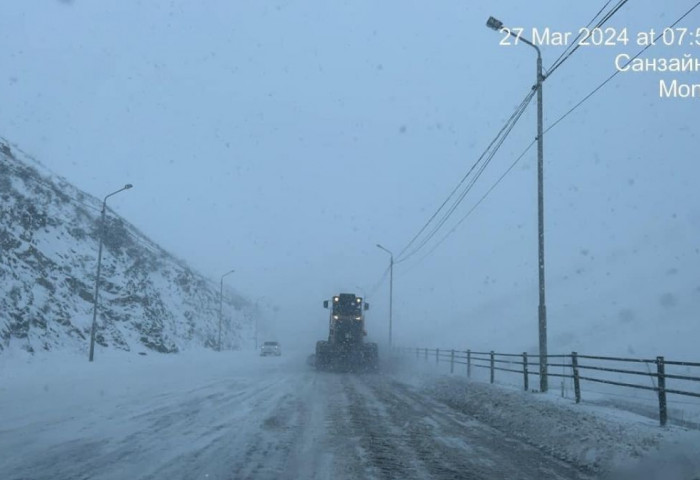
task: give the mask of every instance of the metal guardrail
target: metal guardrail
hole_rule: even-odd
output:
[[[658,398],[659,420],[661,426],[666,426],[668,418],[667,395],[673,395],[700,398],[700,388],[695,391],[666,388],[668,379],[678,382],[700,382],[700,363],[692,362],[668,361],[662,355],[652,359],[581,355],[574,351],[569,354],[547,355],[547,367],[570,369],[571,374],[549,372],[548,376],[572,379],[576,404],[581,402],[581,382],[597,383],[656,392]],[[465,365],[467,377],[471,378],[473,369],[488,369],[491,384],[495,382],[496,371],[515,373],[522,375],[523,390],[529,390],[529,375],[539,376],[539,355],[525,353],[519,354],[489,352],[466,350],[396,347],[395,350],[406,355],[415,355],[416,359],[434,360],[436,364],[443,362],[450,362],[450,373],[454,373],[455,365]],[[698,368],[698,376],[667,373],[667,367],[675,367]],[[619,363],[644,364],[648,371],[634,370],[618,367]],[[651,378],[651,386],[628,382],[627,375],[635,378],[646,377]],[[623,380],[607,378],[602,374],[614,374],[624,376]]]

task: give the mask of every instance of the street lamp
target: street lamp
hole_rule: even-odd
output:
[[[93,318],[91,328],[91,335],[89,355],[89,361],[92,362],[94,358],[94,348],[96,328],[96,320],[98,304],[99,285],[100,277],[102,253],[106,211],[106,202],[108,198],[122,191],[132,188],[132,184],[127,184],[120,189],[105,196],[103,202],[101,212],[101,220],[99,234],[99,240],[98,257],[97,270],[95,282],[95,287],[93,311]]]
[[[260,313],[259,305],[259,301],[256,301],[255,307],[255,313],[254,334],[254,341],[255,349],[257,352],[258,346],[258,320]]]
[[[379,244],[375,245],[381,249],[390,254],[390,287],[389,320],[389,345],[391,348],[392,342],[392,314],[393,292],[393,273],[394,257],[392,252]]]
[[[547,339],[545,289],[544,229],[543,192],[543,112],[542,89],[544,78],[542,71],[542,62],[540,49],[530,41],[507,30],[513,36],[536,50],[537,54],[537,79],[535,88],[537,89],[537,143],[538,165],[538,261],[539,283],[539,327],[540,391],[544,392],[548,391],[547,372]],[[503,23],[493,17],[489,17],[486,26],[499,32],[503,27]]]
[[[218,340],[218,351],[221,351],[221,334],[222,322],[223,300],[223,280],[226,276],[235,272],[235,270],[231,270],[221,276],[220,283],[220,300],[219,317]]]

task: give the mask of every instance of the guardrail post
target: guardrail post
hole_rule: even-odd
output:
[[[424,353],[424,356],[426,363],[428,359],[428,349],[426,346]]]
[[[469,348],[467,351],[467,375],[469,379],[471,376],[471,351]]]
[[[490,383],[493,384],[494,382],[494,351],[490,351]]]
[[[572,352],[571,357],[571,362],[573,373],[574,385],[575,397],[575,401],[577,404],[580,403],[581,398],[580,391],[580,384],[578,364],[577,352]]]
[[[665,378],[664,356],[657,356],[656,362],[657,364],[658,381],[657,385],[658,395],[659,401],[660,425],[665,426],[667,422],[667,406],[666,399]]]
[[[527,352],[523,352],[523,364],[524,386],[524,390],[527,391],[529,390],[529,386],[528,367],[528,359]]]
[[[450,373],[452,374],[454,371],[454,349],[451,350],[450,365]]]
[[[435,358],[436,360],[436,364],[440,363],[439,362],[439,352],[440,352],[439,348],[436,348],[436,354]]]

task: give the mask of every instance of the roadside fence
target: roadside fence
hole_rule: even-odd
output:
[[[562,396],[564,396],[565,379],[573,383],[573,397],[576,403],[580,403],[582,398],[582,384],[604,384],[618,388],[642,390],[652,393],[658,406],[659,425],[664,426],[668,423],[668,397],[699,399],[691,403],[700,409],[700,363],[666,360],[662,355],[655,358],[631,358],[587,355],[571,352],[570,354],[546,355],[548,377],[562,378]],[[530,376],[540,376],[539,367],[540,356],[525,352],[518,354],[466,350],[396,347],[394,350],[404,356],[415,357],[416,360],[438,364],[448,364],[451,375],[460,370],[469,378],[476,377],[478,372],[487,372],[490,384],[496,383],[496,375],[511,384],[519,383],[525,391],[530,391]]]

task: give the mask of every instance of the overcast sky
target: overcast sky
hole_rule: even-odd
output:
[[[253,300],[263,297],[280,306],[276,327],[281,331],[323,332],[326,316],[320,302],[337,292],[357,291],[371,296],[370,334],[378,340],[386,340],[388,281],[372,292],[390,257],[375,246],[378,242],[398,254],[476,160],[535,81],[535,52],[525,45],[499,46],[502,35],[484,26],[490,14],[515,27],[578,31],[606,2],[476,2],[168,0],[34,1],[6,0],[0,6],[0,133],[81,189],[100,198],[130,182],[135,188],[110,199],[110,207],[168,250],[217,282],[221,274],[236,269],[225,281]],[[697,74],[622,73],[548,134],[545,140],[546,262],[551,349],[571,347],[574,328],[598,328],[602,318],[653,320],[646,303],[665,309],[664,294],[673,295],[672,307],[695,305],[700,297],[699,258],[700,208],[697,123],[698,99],[659,99],[659,78],[697,83]],[[395,268],[394,331],[398,342],[446,342],[459,329],[461,342],[492,345],[505,331],[526,332],[519,341],[525,349],[537,344],[536,149],[532,149],[474,213],[436,250],[422,261],[432,244]],[[582,47],[544,83],[545,125],[549,125],[614,72],[615,54],[640,50],[633,40],[627,47]],[[534,102],[437,240],[467,212],[536,135]],[[632,40],[639,31],[668,26],[696,2],[636,0],[625,5],[606,26],[627,29]],[[655,47],[646,56],[700,55],[700,46]],[[564,47],[542,45],[544,67],[552,65]],[[695,31],[700,25],[700,8],[679,24]]]

